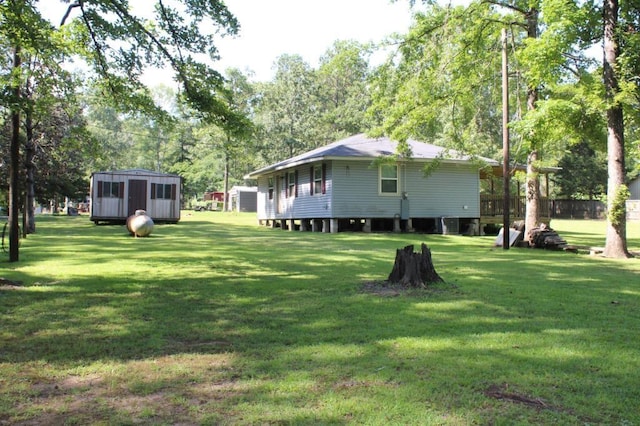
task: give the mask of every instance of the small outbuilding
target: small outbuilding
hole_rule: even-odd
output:
[[[137,210],[145,210],[154,222],[177,223],[180,218],[180,199],[181,177],[177,175],[167,174],[140,169],[127,170],[92,173],[90,184],[90,219],[97,224],[101,222],[123,222]]]
[[[257,213],[259,222],[284,229],[335,232],[346,230],[370,231],[374,230],[435,232],[440,233],[478,233],[480,217],[480,170],[482,165],[497,166],[497,162],[490,159],[475,159],[455,151],[414,140],[407,141],[413,155],[407,160],[393,160],[397,143],[385,137],[372,138],[359,134],[276,163],[250,173],[245,178],[258,180]]]
[[[253,187],[241,186],[234,186],[229,191],[230,210],[240,212],[257,212],[257,196],[258,188],[254,186]]]
[[[630,192],[630,196],[629,199],[632,200],[640,200],[640,174],[633,179],[631,179],[628,185],[628,188]]]
[[[626,201],[627,219],[630,220],[640,220],[640,174],[630,181],[628,186],[630,193],[630,198]]]

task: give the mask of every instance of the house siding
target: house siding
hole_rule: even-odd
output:
[[[475,218],[480,216],[479,207],[479,179],[477,169],[469,165],[442,163],[426,178],[423,171],[424,162],[412,162],[400,167],[399,180],[399,195],[379,195],[379,172],[377,166],[372,166],[370,161],[334,161],[333,217],[342,218],[357,217],[362,218],[391,218],[401,213],[401,204],[402,192],[406,192],[409,202],[409,217],[439,217],[446,216]]]
[[[399,193],[392,195],[380,195],[379,190],[379,169],[369,160],[334,160],[326,161],[325,194],[311,194],[311,179],[310,170],[313,164],[306,165],[281,171],[276,174],[258,177],[258,220],[296,219],[351,218],[391,218],[401,213],[401,204],[402,192],[406,192],[409,202],[409,216],[425,218],[447,217],[480,218],[479,183],[478,170],[469,164],[442,163],[426,178],[424,174],[424,162],[410,162],[400,167],[399,180]],[[298,195],[291,197],[287,195],[287,173],[293,173],[298,170]],[[274,199],[268,199],[268,177],[274,177]]]
[[[333,188],[332,181],[332,171],[331,162],[315,163],[316,164],[326,164],[325,187],[325,194],[317,193],[311,194],[311,178],[310,169],[315,164],[308,164],[298,167],[287,169],[271,175],[262,176],[258,178],[258,220],[288,219],[319,219],[331,217],[331,196]],[[294,173],[298,172],[297,196],[288,196],[287,191],[288,187],[286,177],[286,173]],[[274,177],[274,197],[269,200],[268,181],[269,177]]]
[[[334,161],[334,216],[340,218],[376,218],[393,217],[400,209],[400,195],[379,195],[379,174],[377,166],[372,166],[371,159],[360,161]]]
[[[479,174],[477,168],[467,164],[452,164],[442,163],[426,178],[421,164],[409,169],[410,174],[408,192],[411,205],[411,215],[415,217],[435,217],[448,216],[466,218],[480,218],[480,191]]]

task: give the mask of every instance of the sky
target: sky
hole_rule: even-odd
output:
[[[354,40],[365,43],[370,41],[378,42],[394,32],[404,33],[408,31],[411,21],[411,12],[408,0],[399,0],[393,3],[389,0],[325,0],[321,1],[301,0],[226,0],[227,7],[237,17],[241,26],[239,34],[236,38],[224,38],[217,44],[222,59],[213,66],[220,71],[232,67],[244,71],[248,69],[254,72],[254,81],[269,81],[274,75],[273,65],[277,57],[283,54],[298,54],[313,67],[317,67],[319,59],[336,40]]]
[[[298,54],[313,67],[317,67],[320,57],[338,40],[353,40],[361,42],[379,42],[392,33],[406,33],[410,27],[412,15],[408,0],[315,0],[226,0],[225,4],[238,20],[241,28],[238,35],[234,37],[227,36],[219,40],[216,46],[219,50],[220,60],[212,64],[213,68],[222,73],[229,68],[236,68],[244,72],[251,70],[253,74],[252,81],[270,81],[274,75],[273,64],[281,54]],[[67,6],[59,1],[41,0],[39,6],[45,16],[57,26]],[[150,87],[162,83],[173,85],[171,73],[151,69],[143,79]],[[144,15],[148,4],[135,2],[147,0],[131,0],[130,4]]]

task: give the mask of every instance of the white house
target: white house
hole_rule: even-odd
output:
[[[257,170],[244,177],[258,181],[257,214],[259,222],[290,229],[335,232],[346,230],[415,230],[427,232],[458,233],[478,225],[480,217],[480,163],[455,151],[413,140],[408,141],[412,153],[411,160],[397,161],[392,160],[397,143],[387,138],[372,138],[359,134],[313,150]],[[486,164],[497,167],[497,162],[490,159],[480,159]],[[425,166],[433,166],[426,174]]]

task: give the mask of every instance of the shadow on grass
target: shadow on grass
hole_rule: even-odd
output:
[[[274,421],[303,422],[344,422],[371,419],[371,410],[384,406],[388,421],[406,420],[401,411],[426,401],[439,413],[472,411],[471,418],[490,420],[492,415],[469,407],[486,404],[482,391],[495,384],[511,383],[517,390],[547,400],[549,414],[528,413],[532,418],[590,422],[636,420],[637,415],[624,410],[627,402],[639,398],[638,348],[634,344],[640,321],[640,293],[636,269],[564,253],[526,250],[491,250],[490,239],[423,235],[304,234],[196,220],[157,227],[149,239],[133,239],[119,227],[70,226],[54,219],[24,248],[25,265],[12,272],[28,285],[22,289],[0,290],[1,337],[0,364],[9,365],[47,363],[65,371],[94,363],[132,363],[176,356],[233,355],[233,361],[209,372],[225,393],[216,409],[222,419],[238,418],[240,410],[268,419],[259,405],[270,408]],[[460,290],[385,298],[359,292],[364,279],[383,279],[391,270],[396,248],[423,241],[431,247],[437,272]],[[121,379],[135,396],[166,392],[195,397],[198,391],[211,398],[213,391],[200,389],[207,380],[196,365],[182,375],[142,377],[139,385]],[[350,401],[330,412],[304,406],[342,396]],[[502,408],[498,416],[516,421],[519,408]],[[63,264],[55,276],[45,274],[40,265]],[[618,399],[605,396],[614,389],[625,389]]]

